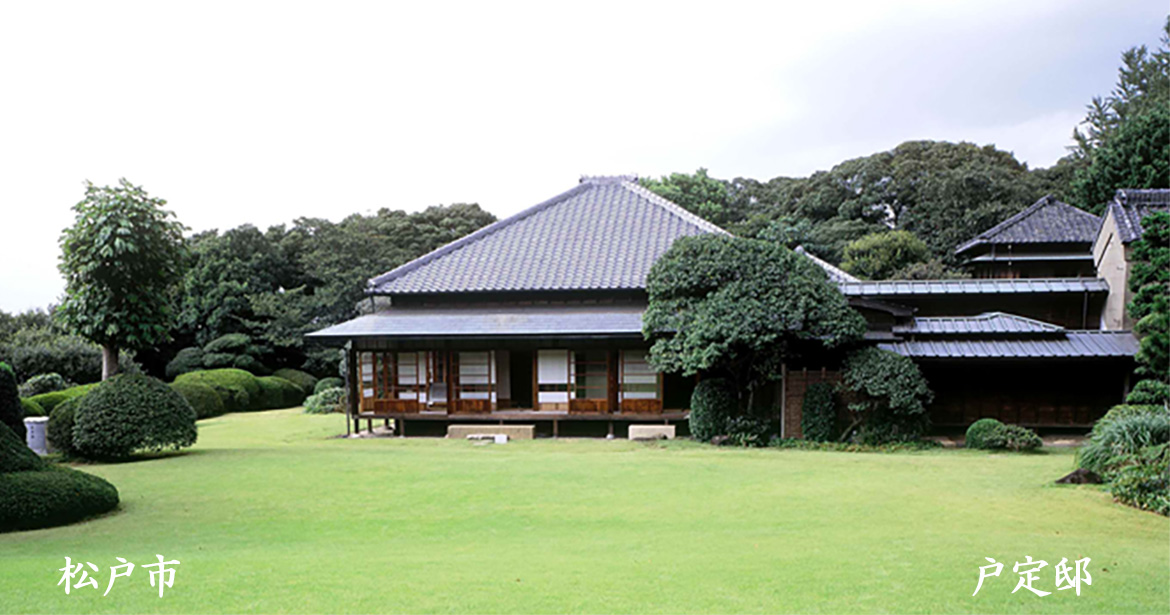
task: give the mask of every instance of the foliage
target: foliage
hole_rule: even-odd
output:
[[[325,389],[316,393],[304,400],[304,412],[311,414],[324,414],[336,412],[340,409],[346,397],[345,389],[340,387]]]
[[[226,412],[242,412],[259,409],[258,407],[261,391],[258,379],[250,373],[243,370],[229,368],[212,370],[191,372],[180,376],[175,379],[175,383],[183,383],[188,382],[202,384],[209,386],[215,390],[222,400]]]
[[[816,442],[827,442],[833,440],[838,433],[836,429],[837,410],[834,395],[835,388],[832,384],[819,382],[811,384],[806,390],[801,409],[801,432],[805,439]]]
[[[784,360],[795,352],[797,345],[835,347],[861,338],[866,328],[865,319],[851,307],[819,266],[782,246],[762,241],[715,235],[680,238],[655,262],[648,276],[649,305],[643,317],[643,335],[653,341],[649,362],[659,371],[725,377],[732,383],[741,407],[749,407],[755,388],[779,376]]]
[[[744,218],[744,208],[748,203],[736,198],[730,183],[709,177],[706,169],[700,168],[693,174],[676,173],[656,179],[646,178],[639,180],[642,186],[662,197],[717,225],[724,226]]]
[[[1166,444],[1142,448],[1132,456],[1132,463],[1123,466],[1113,473],[1109,486],[1110,493],[1119,501],[1134,507],[1155,512],[1165,516],[1170,516],[1170,455]]]
[[[207,343],[203,348],[204,353],[216,353],[243,354],[247,353],[252,340],[247,335],[240,333],[230,333],[219,337]]]
[[[991,449],[996,447],[992,445],[998,433],[1005,424],[993,418],[984,418],[976,421],[969,426],[966,432],[965,443],[965,448],[978,449]]]
[[[65,467],[51,466],[41,470],[6,473],[0,473],[0,532],[35,529],[70,524],[92,516],[108,512],[116,508],[119,502],[118,490],[105,479]]]
[[[312,393],[318,381],[317,378],[305,372],[293,369],[285,368],[274,371],[273,375],[291,382],[297,385],[307,394]]]
[[[0,362],[0,423],[6,425],[19,438],[23,441],[26,436],[26,430],[23,422],[24,412],[18,392],[17,382],[13,371],[7,363]]]
[[[344,388],[344,382],[341,378],[335,377],[326,377],[319,380],[314,387],[313,392],[314,394],[330,388]]]
[[[102,355],[99,347],[77,336],[59,334],[47,329],[23,330],[14,335],[6,344],[0,345],[0,357],[11,365],[19,379],[26,380],[39,374],[58,373],[69,382],[88,383],[100,381],[102,372]],[[138,373],[140,369],[132,353],[122,353],[119,358],[119,370],[123,373]]]
[[[0,476],[6,473],[39,470],[47,466],[47,463],[28,447],[24,438],[20,438],[5,425],[0,422]]]
[[[53,409],[49,415],[50,419],[47,426],[47,438],[49,446],[56,452],[60,453],[64,458],[71,458],[78,455],[73,443],[73,434],[75,423],[75,412],[80,398],[74,398],[65,401]]]
[[[970,279],[970,274],[947,265],[941,258],[932,258],[924,262],[912,263],[893,274],[892,279],[905,280],[932,280],[955,279]]]
[[[235,355],[227,353],[204,353],[202,362],[204,368],[208,369],[227,368],[234,367]]]
[[[1166,397],[1166,388],[1170,386],[1170,212],[1155,212],[1142,220],[1143,237],[1133,244],[1131,273],[1129,279],[1129,287],[1135,296],[1127,307],[1129,315],[1136,321],[1134,329],[1141,338],[1136,359],[1139,365],[1137,373],[1146,379],[1160,384],[1146,385],[1156,397],[1159,391],[1164,402]]]
[[[144,375],[122,375],[104,382],[78,401],[75,411],[74,446],[82,456],[98,459],[115,459],[124,458],[137,451],[158,451],[192,446],[197,439],[196,414],[184,397],[159,380]]]
[[[1088,166],[1077,172],[1071,188],[1074,200],[1086,208],[1100,214],[1118,188],[1170,188],[1170,107],[1162,106],[1123,121],[1102,144],[1091,152]]]
[[[867,453],[888,453],[917,452],[937,449],[941,447],[939,443],[932,440],[920,440],[905,442],[893,442],[875,445],[870,445],[853,442],[819,442],[806,439],[784,438],[775,438],[770,441],[770,446],[782,449],[792,449],[834,452]]]
[[[1165,405],[1170,402],[1170,385],[1156,380],[1142,380],[1137,383],[1127,396],[1126,403],[1132,405]]]
[[[199,370],[203,368],[203,352],[202,348],[196,347],[188,347],[180,350],[170,362],[168,362],[165,369],[166,377],[172,380],[183,374],[190,372]]]
[[[222,399],[215,389],[208,385],[196,382],[175,382],[170,384],[171,388],[185,398],[195,412],[197,419],[211,418],[224,414],[226,410]]]
[[[38,403],[28,398],[21,398],[20,403],[22,407],[22,412],[25,417],[36,416],[46,416],[46,410]]]
[[[1041,438],[1032,430],[1022,426],[1012,424],[1003,425],[992,437],[992,448],[1001,448],[1015,451],[1034,450],[1040,448],[1043,443]]]
[[[68,400],[77,398],[82,396],[100,384],[101,383],[90,383],[92,384],[80,385],[61,391],[46,393],[28,398],[42,407],[47,413],[51,413],[58,405]]]
[[[726,444],[745,447],[766,447],[774,430],[769,422],[758,417],[741,415],[730,418],[727,423],[726,430],[727,439]]]
[[[1078,452],[1078,463],[1080,467],[1093,471],[1110,481],[1110,475],[1122,467],[1136,462],[1136,455],[1146,447],[1166,444],[1170,439],[1170,411],[1161,406],[1133,406],[1121,405],[1113,408],[1094,425],[1085,444]]]
[[[173,213],[162,209],[165,200],[150,197],[142,188],[122,179],[117,187],[99,187],[87,182],[86,197],[73,208],[77,215],[75,224],[63,232],[60,269],[66,280],[65,299],[55,313],[70,329],[98,344],[116,361],[119,348],[138,349],[166,341],[172,321],[171,289],[180,279],[185,256],[182,224],[172,220]],[[103,366],[103,378],[116,372],[116,365]]]
[[[295,407],[300,405],[305,401],[306,395],[304,390],[296,384],[284,378],[273,376],[257,378],[261,389],[259,409],[275,409]]]
[[[728,380],[718,378],[708,378],[700,381],[694,389],[690,403],[689,430],[693,438],[706,443],[716,436],[726,434],[730,420],[738,411],[738,403],[736,394]]]
[[[917,365],[910,359],[892,352],[872,347],[852,351],[845,360],[842,371],[842,385],[854,398],[847,406],[855,420],[845,434],[860,426],[856,439],[865,444],[880,444],[888,442],[918,440],[930,426],[926,407],[933,399],[933,394]]]
[[[899,230],[871,234],[849,243],[845,249],[841,268],[850,273],[863,279],[880,280],[893,278],[900,272],[916,264],[922,264],[928,259],[928,246],[910,231]]]
[[[50,372],[34,376],[25,381],[19,388],[19,393],[21,397],[29,397],[43,393],[63,390],[73,386],[59,374],[54,372]]]

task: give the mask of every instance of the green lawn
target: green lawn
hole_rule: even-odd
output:
[[[600,440],[546,440],[482,446],[446,440],[347,440],[328,437],[344,428],[342,418],[278,411],[220,417],[200,423],[200,443],[187,453],[125,464],[86,466],[118,486],[124,503],[118,513],[71,527],[0,535],[0,612],[634,612],[1170,612],[1170,520],[1115,504],[1097,487],[1056,487],[1051,481],[1072,468],[1072,454],[998,455],[964,451],[892,454],[720,449],[680,441],[664,446]],[[1053,568],[1061,558],[1091,557],[1092,586],[1039,597],[1015,588],[1011,564],[1027,555],[1050,562],[1036,586],[1053,591]],[[180,561],[174,585],[161,600],[141,568],[101,597],[116,555],[142,565],[156,560],[155,553]],[[56,585],[65,556],[98,564],[100,592],[85,587],[68,596]],[[971,598],[985,555],[1008,565]]]

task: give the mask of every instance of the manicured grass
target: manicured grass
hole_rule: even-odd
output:
[[[290,410],[225,416],[200,422],[200,442],[189,452],[132,463],[83,467],[117,484],[124,502],[119,513],[75,526],[0,536],[0,612],[1152,612],[1170,612],[1170,520],[1115,504],[1097,487],[1061,487],[1050,483],[1072,468],[1071,452],[1027,455],[950,451],[904,454],[872,454],[720,449],[684,442],[656,445],[601,440],[541,441],[479,446],[464,441],[329,439],[345,426],[338,416],[310,416]],[[1091,557],[1092,586],[1039,598],[1023,590],[1015,594],[1012,564],[1028,555],[1049,562],[1036,586],[1053,591],[1053,568],[1061,558]],[[142,565],[156,560],[155,553],[180,561],[174,585],[161,600],[140,568],[101,598],[116,555]],[[82,588],[67,597],[57,584],[65,556],[100,565],[100,591]],[[1007,563],[1002,576],[988,580],[977,597],[970,597],[985,556]]]

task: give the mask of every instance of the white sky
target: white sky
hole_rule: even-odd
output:
[[[501,218],[572,187],[582,173],[657,175],[706,167],[718,178],[800,176],[913,139],[966,140],[1010,150],[1032,167],[1047,167],[1063,154],[1090,98],[1111,90],[1122,50],[1137,44],[1155,45],[1167,10],[1165,1],[979,0],[971,2],[632,2],[450,3],[432,2],[224,3],[6,2],[0,5],[0,308],[9,312],[47,305],[61,295],[57,240],[83,193],[83,179],[106,185],[124,176],[162,198],[192,230],[285,223],[303,215],[335,219],[384,207],[415,210],[434,204],[477,202]]]

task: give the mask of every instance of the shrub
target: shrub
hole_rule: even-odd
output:
[[[862,443],[873,445],[901,441],[918,440],[930,426],[926,408],[934,397],[917,365],[910,359],[890,351],[870,347],[854,351],[847,356],[842,371],[843,385],[856,399],[847,406],[854,419],[853,426],[861,426],[855,438]]]
[[[19,393],[21,397],[29,397],[45,393],[64,390],[71,386],[60,374],[54,373],[47,373],[33,376],[19,386]]]
[[[19,438],[15,433],[4,424],[0,424],[0,477],[5,473],[38,470],[45,468],[48,464],[29,448],[23,438]]]
[[[28,399],[38,404],[44,409],[46,413],[51,413],[56,406],[68,400],[82,396],[94,388],[100,385],[100,383],[91,383],[93,384],[80,385],[63,390],[34,396]]]
[[[117,489],[113,485],[101,478],[65,467],[49,466],[42,470],[0,473],[0,532],[43,528],[73,523],[94,515],[105,513],[117,507],[119,500]]]
[[[996,435],[1004,425],[1000,421],[990,418],[984,418],[976,421],[969,427],[966,433],[965,447],[975,449],[988,449],[995,448],[991,444]]]
[[[225,353],[205,353],[203,355],[203,367],[207,369],[228,368],[233,368],[236,355]]]
[[[1032,450],[1042,447],[1042,439],[1033,430],[1017,425],[1008,424],[1002,425],[998,433],[994,436],[996,447],[1015,451]]]
[[[220,396],[226,412],[242,412],[259,409],[258,405],[261,392],[258,379],[250,373],[240,369],[229,368],[223,369],[199,371],[187,373],[176,378],[175,382],[194,382],[212,387]]]
[[[219,416],[225,413],[225,407],[222,399],[215,389],[205,384],[194,382],[175,382],[170,385],[172,389],[184,397],[196,413],[196,418],[201,419]]]
[[[75,410],[74,445],[78,452],[87,457],[103,459],[125,458],[136,451],[157,451],[169,448],[176,449],[192,445],[197,439],[196,414],[184,397],[159,380],[143,375],[121,375],[106,381],[80,399]]]
[[[278,377],[288,380],[300,387],[307,394],[313,393],[318,379],[310,374],[302,371],[288,368],[275,370],[272,375]]]
[[[256,375],[263,375],[268,373],[268,369],[258,360],[252,356],[248,355],[237,355],[232,362],[232,367],[245,370]]]
[[[318,381],[313,390],[314,395],[326,389],[333,388],[344,388],[344,382],[341,378],[335,377],[326,377]]]
[[[19,399],[17,383],[14,372],[8,364],[0,362],[0,423],[6,424],[21,441],[25,441],[26,433],[23,421],[24,411]]]
[[[246,334],[238,333],[231,333],[220,336],[204,345],[203,350],[206,353],[224,353],[237,355],[246,353],[251,342],[250,338]]]
[[[182,348],[171,361],[167,364],[165,369],[166,377],[172,380],[183,374],[202,369],[203,363],[203,349],[196,347]]]
[[[274,376],[258,378],[261,388],[261,409],[275,409],[297,407],[305,401],[305,393],[300,387],[290,381]]]
[[[0,348],[0,354],[12,366],[19,380],[25,380],[38,374],[57,373],[70,382],[89,383],[101,381],[101,351],[99,347],[83,339],[70,336],[56,336],[47,341],[25,344],[12,343]],[[142,370],[129,352],[122,352],[119,358],[119,370],[123,373],[137,373]]]
[[[767,421],[751,416],[737,416],[730,419],[727,423],[726,435],[728,436],[727,443],[733,445],[751,447],[762,447],[768,445],[772,431],[771,426]]]
[[[1170,385],[1156,380],[1144,380],[1137,383],[1126,398],[1126,403],[1132,405],[1164,405],[1170,402]]]
[[[1170,441],[1170,412],[1159,406],[1119,406],[1110,410],[1093,428],[1086,443],[1078,452],[1078,462],[1080,467],[1091,470],[1110,480],[1110,474],[1124,466],[1139,463],[1139,453],[1146,447],[1163,445]]]
[[[1132,464],[1123,466],[1111,475],[1109,487],[1111,493],[1118,501],[1138,508],[1155,512],[1162,515],[1170,516],[1170,455],[1166,444],[1141,449],[1134,457]]]
[[[53,450],[68,458],[78,456],[73,443],[73,438],[75,411],[79,398],[74,398],[61,403],[50,413],[47,428],[47,437],[49,445]]]
[[[737,398],[729,383],[725,379],[715,378],[700,381],[692,394],[690,415],[688,420],[690,432],[693,438],[702,441],[709,441],[716,436],[726,434],[730,419],[736,413],[738,405]]]
[[[26,398],[21,398],[20,401],[24,417],[45,416],[47,415],[43,407],[33,400]]]
[[[344,388],[339,387],[326,389],[307,398],[304,402],[304,412],[312,414],[326,414],[338,411],[346,396]]]
[[[803,402],[801,412],[801,428],[803,437],[808,440],[819,442],[827,442],[833,440],[837,434],[835,430],[836,418],[836,406],[834,400],[834,386],[827,383],[814,383],[808,387]]]

